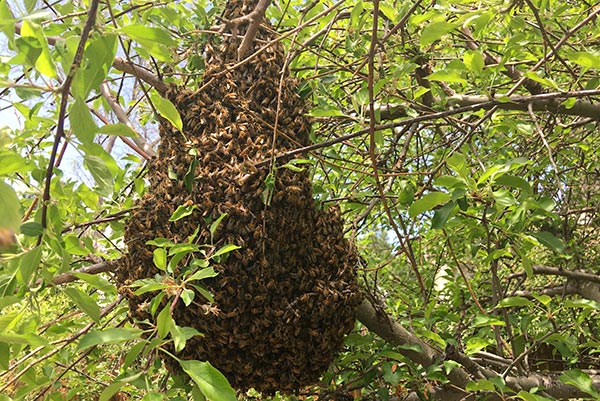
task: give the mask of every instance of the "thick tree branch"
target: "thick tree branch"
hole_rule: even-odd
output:
[[[517,95],[505,97],[498,95],[493,98],[477,95],[455,95],[447,98],[447,104],[451,106],[462,107],[474,107],[478,109],[490,110],[494,108],[509,110],[528,111],[529,104],[535,112],[549,112],[557,114],[591,118],[600,122],[600,103],[592,103],[588,101],[578,100],[570,107],[564,106],[563,101],[567,99],[575,99],[592,96],[600,96],[600,90],[581,90],[583,91],[543,93],[538,95],[523,96]],[[379,106],[379,111],[381,120],[393,120],[406,117],[405,105],[392,103]],[[434,101],[440,101],[439,98]]]
[[[595,274],[582,271],[569,270],[565,270],[554,267],[543,265],[533,265],[532,270],[534,274],[545,275],[554,275],[564,277],[578,281],[586,282],[590,282],[600,284],[600,276]],[[525,275],[525,272],[520,272],[511,275],[508,277],[509,279]]]
[[[491,378],[501,376],[497,372],[481,367],[467,356],[455,350],[442,353],[425,343],[382,311],[376,310],[368,300],[364,300],[362,304],[357,308],[357,319],[371,331],[393,345],[399,346],[398,351],[415,363],[428,367],[441,362],[444,358],[454,360],[460,363],[462,367],[455,368],[448,376],[452,385],[435,387],[428,395],[429,400],[451,401],[458,400],[470,400],[475,399],[475,394],[470,395],[464,391],[465,386],[472,380],[480,378]],[[529,391],[535,388],[543,388],[545,393],[555,398],[560,399],[587,398],[587,394],[570,385],[564,384],[558,379],[558,375],[531,374],[527,376],[509,376],[505,378],[506,385],[517,393],[522,390]],[[600,376],[592,371],[592,385],[596,390],[600,390]],[[411,393],[405,400],[418,400],[420,396]],[[491,394],[488,400],[502,400],[499,396]]]
[[[368,300],[364,300],[361,305],[357,308],[357,319],[369,329],[391,344],[398,346],[403,346],[397,350],[410,360],[426,367],[432,366],[440,360],[442,355],[439,351],[430,346],[415,335],[407,330],[401,325],[394,321],[386,314],[382,311],[377,311],[372,304]],[[462,387],[466,386],[470,381],[469,373],[461,368],[452,370],[449,377],[453,384]]]
[[[244,18],[250,21],[248,28],[244,37],[238,49],[238,61],[242,60],[248,52],[257,33],[267,8],[271,0],[259,0],[259,1],[254,10]]]
[[[555,114],[568,115],[591,118],[595,120],[600,120],[600,103],[592,103],[588,101],[576,100],[574,104],[569,107],[565,106],[561,100],[587,96],[594,96],[600,94],[600,91],[595,90],[589,91],[585,90],[580,92],[558,93],[550,93],[528,96],[513,95],[505,99],[494,98],[491,105],[487,96],[454,95],[447,100],[449,105],[460,106],[465,106],[482,104],[482,109],[488,110],[494,107],[505,110],[514,110],[527,111],[529,106],[536,112],[550,112]]]

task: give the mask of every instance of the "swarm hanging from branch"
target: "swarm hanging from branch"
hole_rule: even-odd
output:
[[[317,380],[341,348],[344,336],[354,327],[355,309],[361,299],[356,279],[356,269],[359,259],[354,248],[343,236],[343,223],[336,208],[320,210],[315,206],[308,171],[271,166],[253,167],[256,163],[277,154],[308,145],[310,129],[303,100],[296,94],[294,82],[284,70],[284,54],[281,45],[270,47],[251,61],[234,70],[226,68],[236,63],[244,31],[253,20],[241,19],[236,35],[206,49],[206,70],[200,90],[192,91],[179,87],[170,87],[165,95],[177,106],[183,121],[183,132],[163,123],[158,157],[149,164],[149,188],[130,219],[124,236],[130,252],[121,261],[117,275],[122,291],[128,296],[132,317],[154,320],[144,305],[154,293],[135,296],[128,285],[138,279],[153,277],[161,272],[153,265],[153,247],[145,243],[160,236],[182,243],[197,230],[196,244],[233,244],[241,247],[215,266],[219,276],[203,281],[214,296],[213,313],[206,313],[206,303],[198,292],[189,307],[178,301],[172,312],[177,325],[194,327],[205,335],[191,338],[177,358],[207,360],[224,373],[235,388],[242,389],[254,388],[265,393],[294,391]],[[223,17],[229,22],[255,10],[255,2],[229,2]],[[173,222],[168,220],[177,207],[184,204],[197,206],[191,215]],[[211,238],[210,224],[224,213],[228,214]],[[273,38],[262,26],[255,37],[263,42]],[[176,362],[166,358],[167,368],[178,371]],[[278,98],[280,103],[277,130],[275,126]],[[185,183],[191,169],[194,179]],[[259,48],[255,40],[249,52]],[[284,80],[279,97],[280,79]],[[273,178],[270,187],[264,183]],[[278,160],[280,167],[287,160]]]

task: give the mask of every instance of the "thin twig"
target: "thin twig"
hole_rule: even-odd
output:
[[[60,89],[61,96],[56,133],[49,160],[45,178],[45,184],[42,198],[41,227],[45,230],[47,226],[47,210],[50,197],[50,190],[53,173],[59,145],[65,134],[64,129],[68,101],[71,85],[76,72],[79,68],[82,60],[86,43],[95,23],[97,10],[99,5],[99,0],[91,0],[86,22],[81,34],[79,43],[72,63],[69,72]],[[43,234],[39,234],[37,241],[38,247],[42,242]]]

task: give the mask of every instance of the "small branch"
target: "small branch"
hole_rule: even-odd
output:
[[[56,132],[46,173],[43,193],[42,198],[41,223],[42,229],[45,230],[47,226],[47,210],[50,199],[50,187],[55,165],[59,163],[60,159],[57,160],[58,148],[61,141],[64,136],[64,126],[66,117],[68,100],[71,86],[73,80],[76,72],[79,68],[84,54],[85,45],[94,26],[99,5],[99,0],[92,0],[87,15],[87,19],[82,31],[76,51],[68,73],[60,89],[61,97],[59,108]],[[38,247],[42,242],[43,234],[39,234],[37,241]]]
[[[390,123],[375,126],[376,131],[388,129],[415,124],[425,121],[432,121],[450,116],[474,111],[487,106],[486,104],[477,104],[433,113],[425,114],[412,118]],[[315,150],[331,146],[369,133],[371,128],[367,128],[337,138],[319,143],[296,149],[280,154],[275,157],[276,160],[293,156]],[[272,160],[270,159],[255,163],[255,167],[259,168],[269,164]],[[489,101],[490,105],[493,102]]]
[[[110,261],[105,261],[99,263],[88,266],[68,272],[60,274],[54,277],[52,281],[51,280],[51,285],[60,285],[78,280],[78,278],[73,274],[76,273],[97,274],[105,272],[113,271],[116,267],[115,263]]]
[[[113,95],[107,83],[103,82],[100,87],[100,90],[102,95],[108,103],[120,122],[128,126],[132,131],[137,133],[135,126],[134,126],[126,113]],[[144,151],[144,153],[151,157],[157,156],[157,154],[147,142],[140,137],[139,133],[137,136],[132,138],[133,142]]]
[[[124,59],[120,57],[116,57],[113,63],[113,67],[120,71],[133,75],[138,78],[155,88],[161,95],[165,94],[169,88],[167,84],[161,80],[156,76],[147,70],[141,67],[129,62]]]
[[[120,139],[129,147],[145,159],[149,160],[153,158],[148,154],[140,147],[135,143],[127,137],[121,135]],[[111,123],[105,116],[100,113],[94,108],[88,107],[93,114],[100,120],[107,125]],[[147,145],[151,148],[152,148],[152,145]]]
[[[505,63],[502,73],[516,82],[522,79],[524,79],[523,84],[530,93],[534,95],[544,93],[544,88],[540,83],[528,78],[524,78],[523,75],[514,65],[506,65]],[[464,27],[459,30],[464,36],[465,34],[467,47],[471,50],[478,50],[479,46],[468,27]],[[502,65],[502,60],[500,57],[492,55],[487,52],[483,52],[484,64],[487,65]]]

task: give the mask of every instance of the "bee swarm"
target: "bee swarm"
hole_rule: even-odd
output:
[[[233,386],[241,390],[254,388],[265,393],[292,392],[316,381],[342,347],[343,337],[354,327],[355,309],[360,301],[355,269],[358,264],[357,252],[343,236],[343,223],[336,208],[321,210],[315,208],[308,172],[277,168],[270,202],[264,203],[263,194],[270,167],[254,168],[255,164],[276,154],[308,145],[310,128],[303,100],[296,94],[293,81],[283,69],[284,53],[281,45],[271,46],[255,59],[234,70],[227,71],[226,66],[237,63],[237,51],[244,29],[213,48],[207,45],[204,90],[194,91],[173,86],[166,96],[177,106],[183,121],[183,133],[166,123],[162,124],[159,156],[149,164],[149,188],[131,217],[125,232],[129,252],[119,265],[117,280],[128,299],[132,316],[137,319],[155,321],[144,306],[155,293],[135,296],[128,285],[138,279],[151,278],[161,273],[153,263],[153,247],[145,242],[162,236],[180,244],[199,229],[194,243],[211,244],[210,222],[227,213],[211,240],[217,245],[233,244],[241,247],[213,266],[219,275],[201,282],[214,296],[213,313],[207,313],[206,301],[198,292],[189,307],[179,300],[172,313],[178,326],[192,326],[205,335],[191,338],[177,358],[208,360],[224,374]],[[254,8],[245,2],[239,7],[232,1],[225,12],[225,19],[247,14]],[[178,206],[185,204],[198,206],[192,214],[174,222],[168,221]],[[262,26],[253,46],[255,50],[273,36]],[[275,144],[273,138],[281,74],[284,74]],[[191,191],[182,178],[197,159]],[[179,372],[178,364],[165,356],[167,368]]]

